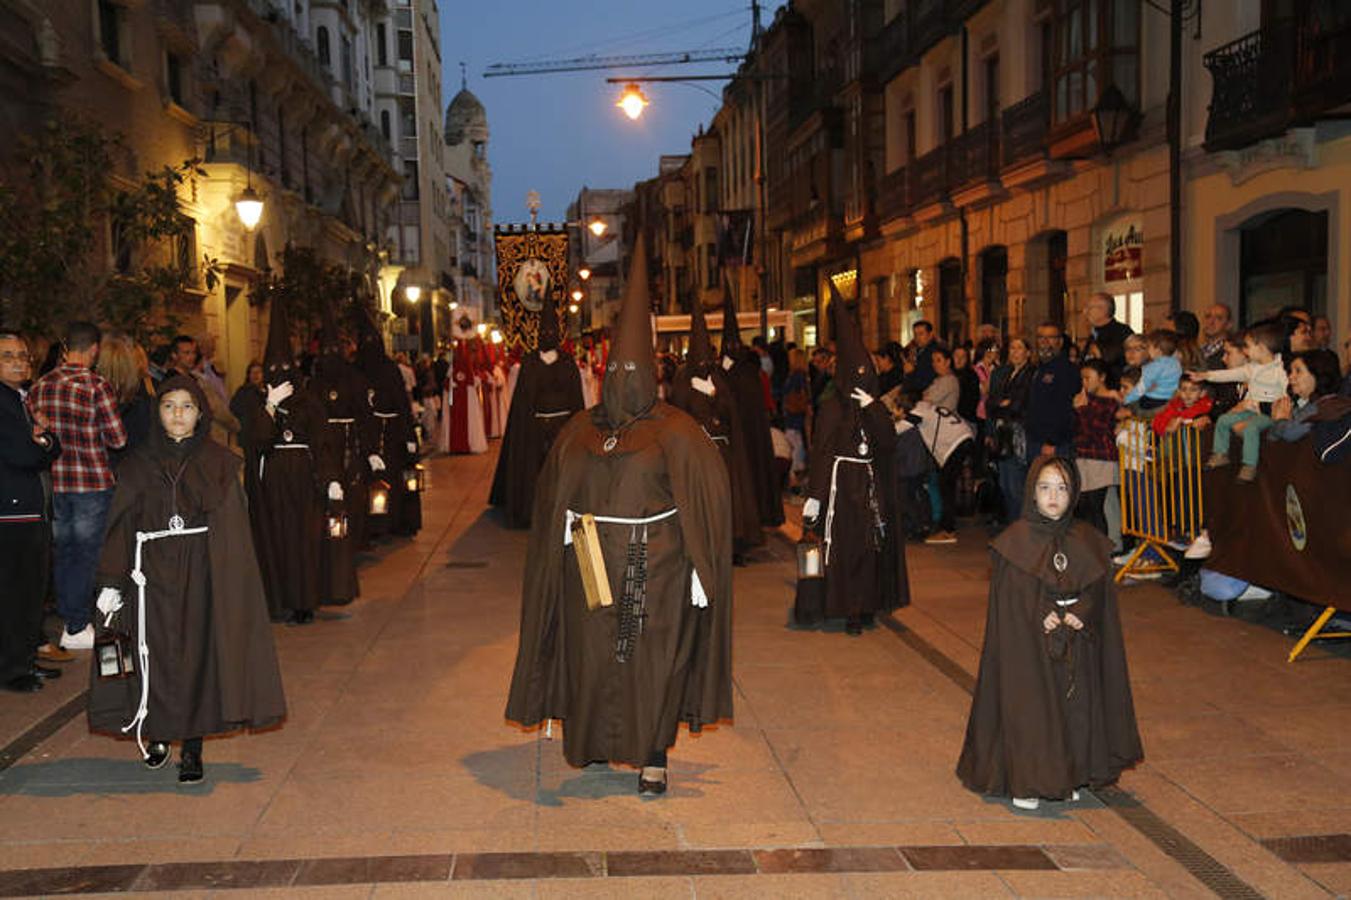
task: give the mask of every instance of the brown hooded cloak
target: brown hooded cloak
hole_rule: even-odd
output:
[[[681,719],[693,729],[732,715],[730,653],[732,588],[732,546],[726,470],[713,444],[689,415],[658,400],[647,292],[645,253],[638,244],[616,338],[609,354],[601,404],[570,419],[556,440],[539,478],[526,561],[519,648],[506,712],[507,718],[529,727],[549,718],[564,719],[564,753],[572,765],[607,759],[639,766],[673,744]],[[569,513],[656,520],[641,524],[599,522],[597,526],[614,604],[588,611],[573,545],[563,544]],[[621,629],[636,623],[641,625],[629,654],[620,653]],[[630,560],[647,576],[626,589],[626,569]],[[696,579],[708,601],[703,607],[692,604]],[[630,601],[643,596],[640,612]]]
[[[537,351],[527,353],[522,360],[501,446],[490,496],[491,505],[503,507],[508,527],[528,529],[539,473],[556,438],[571,417],[584,408],[580,372],[572,357],[561,351],[553,363],[545,363],[539,353],[559,350],[560,339],[557,312],[553,299],[545,297],[541,313]]]
[[[145,578],[147,643],[151,651],[149,705],[143,731],[147,740],[168,741],[273,725],[286,715],[286,706],[239,474],[239,459],[210,438],[211,418],[206,396],[194,379],[178,374],[160,384],[159,397],[178,389],[191,393],[202,413],[192,437],[174,443],[157,420],[148,437],[120,466],[96,583],[120,590],[124,605],[114,619],[113,628],[130,635],[132,648],[136,647],[138,591],[132,579],[137,533],[169,530],[171,517],[179,516],[185,530],[206,526],[207,533],[168,536],[142,545],[142,571]],[[92,730],[117,734],[135,716],[141,693],[140,675],[118,680],[101,679],[92,665],[88,715]]]
[[[808,624],[833,617],[860,620],[910,603],[901,510],[893,459],[896,437],[893,421],[884,403],[876,399],[864,408],[850,395],[857,387],[876,397],[879,391],[877,374],[862,341],[861,328],[832,285],[831,309],[838,351],[834,391],[823,398],[816,418],[809,463],[809,498],[819,501],[819,514],[807,526],[823,541],[824,578],[800,581],[794,611],[795,623]]]
[[[758,506],[761,525],[775,528],[784,523],[783,503],[775,461],[769,415],[765,405],[765,394],[759,355],[742,343],[730,281],[724,278],[724,318],[720,363],[731,384]]]
[[[731,493],[728,498],[732,513],[734,544],[737,554],[764,543],[759,506],[742,418],[738,413],[732,382],[718,361],[709,336],[702,306],[697,299],[692,305],[690,345],[685,362],[672,380],[670,402],[693,417],[718,447],[728,472]],[[694,377],[712,382],[714,390],[712,397],[693,386]]]
[[[992,544],[993,565],[984,644],[965,740],[957,768],[958,777],[971,790],[995,796],[1063,799],[1079,787],[1109,784],[1144,756],[1135,717],[1118,611],[1109,543],[1101,533],[1071,516],[1080,492],[1074,464],[1058,460],[1070,487],[1069,513],[1050,521],[1036,509],[1036,477],[1056,458],[1044,457],[1033,462],[1027,477],[1022,518],[1008,527]],[[1072,611],[1085,625],[1079,632],[1062,623],[1048,635],[1042,625],[1049,612]]]

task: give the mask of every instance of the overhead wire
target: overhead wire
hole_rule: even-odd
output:
[[[613,35],[569,47],[555,48],[536,54],[519,58],[518,62],[531,62],[549,58],[585,55],[605,55],[604,50],[622,50],[630,53],[638,46],[658,40],[669,40],[672,36],[682,34],[698,28],[736,16],[743,16],[750,6],[743,6],[735,10],[705,16],[683,22],[651,27],[625,34]]]

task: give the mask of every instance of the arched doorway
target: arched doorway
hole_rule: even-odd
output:
[[[996,324],[1001,334],[1007,330],[1008,316],[1008,293],[1007,289],[1008,259],[1007,247],[996,245],[987,248],[979,254],[978,260],[980,279],[980,324]]]
[[[938,291],[939,314],[938,331],[942,339],[951,345],[965,339],[970,333],[966,304],[961,260],[951,257],[940,262],[938,269],[939,278]]]
[[[1240,248],[1239,317],[1244,326],[1272,315],[1285,305],[1301,306],[1315,314],[1327,314],[1328,252],[1328,212],[1288,208],[1282,208],[1262,213],[1246,221],[1239,229]]]

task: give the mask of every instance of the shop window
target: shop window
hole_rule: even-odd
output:
[[[1132,104],[1138,106],[1140,3],[1135,0],[1059,0],[1054,25],[1053,52],[1053,123],[1060,124],[1086,119],[1107,86],[1115,84]]]
[[[1113,294],[1116,307],[1116,318],[1126,323],[1136,333],[1144,332],[1144,293],[1139,291]]]

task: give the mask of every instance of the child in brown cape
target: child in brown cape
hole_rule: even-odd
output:
[[[1027,479],[1023,515],[992,543],[993,566],[984,645],[965,739],[956,774],[967,787],[982,794],[1011,797],[1016,807],[1036,810],[1040,799],[1076,799],[1078,788],[1114,783],[1121,771],[1142,759],[1116,600],[1109,543],[1105,536],[1072,516],[1080,488],[1074,464],[1057,457],[1042,457],[1032,463]]]

